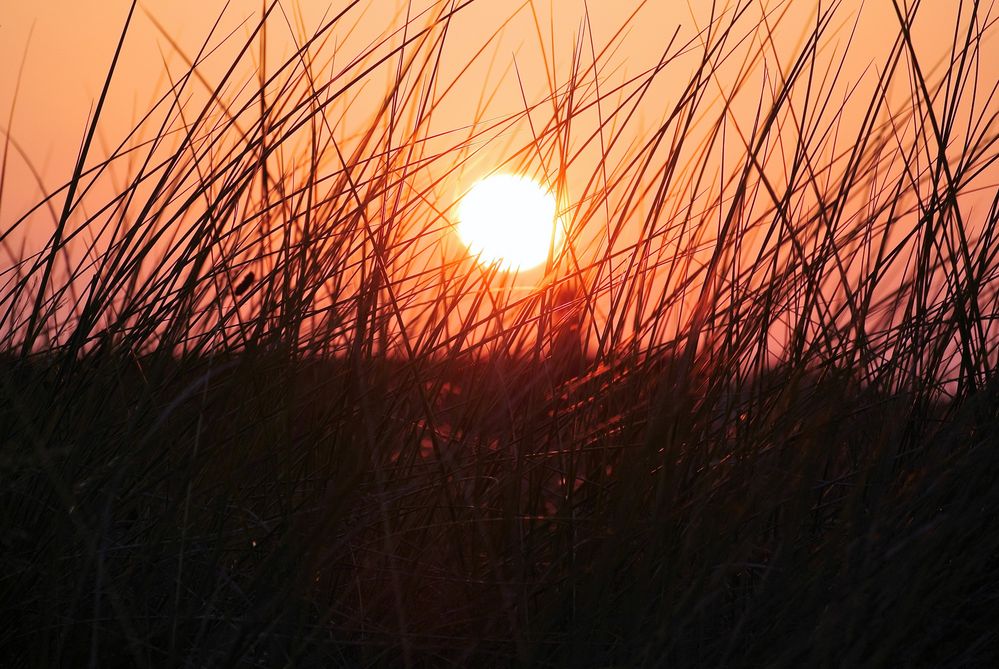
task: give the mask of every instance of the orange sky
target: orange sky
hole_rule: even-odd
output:
[[[21,2],[17,0],[0,0],[0,107],[0,127],[6,128],[20,62],[24,62],[24,73],[13,118],[13,133],[51,188],[69,175],[90,108],[100,90],[129,2],[125,0]],[[528,96],[539,99],[547,89],[542,54],[554,55],[559,76],[565,76],[569,56],[585,13],[583,0],[533,0],[533,7],[545,31],[539,39],[530,5],[507,0],[480,0],[459,14],[450,37],[444,71],[456,71],[511,15],[515,15],[490,48],[490,54],[465,82],[470,95],[479,96],[483,80],[500,88],[492,109],[498,114],[522,108],[521,94],[511,66],[515,59]],[[166,83],[166,62],[177,75],[183,64],[149,18],[153,15],[180,46],[192,54],[225,3],[221,0],[146,0],[137,13],[104,116],[103,135],[107,143],[120,138]],[[706,23],[711,3],[651,0],[642,6],[610,61],[606,84],[655,64],[669,35],[679,26],[685,39]],[[844,26],[860,13],[858,36],[848,55],[855,79],[882,54],[895,29],[890,0],[847,0],[839,15]],[[367,0],[337,34],[344,55],[363,46],[390,27],[402,24],[406,4],[398,0]],[[950,0],[926,0],[917,29],[917,43],[932,60],[947,47],[948,31],[942,29],[956,4]],[[596,45],[604,44],[640,4],[633,0],[590,0],[588,7]],[[9,157],[9,179],[0,219],[4,221],[36,200],[38,193],[18,156]],[[813,19],[816,3],[796,0],[777,36],[790,50]],[[313,28],[327,12],[345,3],[285,2],[290,21]],[[240,36],[261,8],[258,1],[233,0],[220,33],[235,29]],[[274,62],[291,50],[287,19],[277,14],[268,37]],[[469,122],[466,94],[442,110],[437,127],[460,127]],[[417,9],[433,4],[426,0],[412,4]],[[356,22],[351,34],[345,28]]]
[[[6,129],[20,62],[24,67],[11,131],[25,155],[12,150],[7,157],[7,181],[0,207],[0,229],[7,226],[47,193],[64,183],[70,175],[90,111],[99,92],[129,5],[128,0],[19,2],[0,0],[0,117],[0,127]],[[434,140],[445,146],[498,119],[544,100],[551,80],[562,87],[569,76],[574,45],[583,34],[582,62],[589,65],[589,36],[583,31],[587,3],[582,0],[478,0],[459,13],[450,27],[438,78],[441,88],[450,82],[484,43],[489,46],[434,112],[427,136],[462,129]],[[627,126],[627,134],[607,164],[613,167],[628,162],[630,141],[645,142],[677,100],[698,61],[698,32],[708,24],[710,2],[587,0],[594,47],[613,46],[601,60],[599,84],[604,92],[655,65],[672,36],[692,46],[658,77]],[[193,56],[225,2],[221,0],[167,0],[145,3],[134,16],[88,166],[117,146],[142,114],[187,68],[179,51]],[[718,69],[709,97],[689,131],[695,138],[714,122],[743,59],[765,54],[745,86],[729,103],[733,123],[724,148],[740,149],[739,133],[750,130],[759,104],[772,90],[814,24],[818,3],[799,0],[737,0],[748,8],[736,27],[729,59]],[[829,100],[845,100],[848,91],[862,104],[829,109],[843,121],[836,152],[852,141],[886,54],[899,29],[890,0],[844,0],[821,44],[818,67],[844,59],[843,73]],[[339,71],[371,44],[402,28],[408,5],[397,0],[364,0],[339,23],[324,51],[328,70]],[[531,139],[531,124],[522,121],[483,145],[437,192],[434,206],[446,211],[469,182],[490,171]],[[287,0],[268,22],[268,70],[292,54],[295,36],[311,35],[324,18],[345,5]],[[364,127],[396,72],[392,61],[372,72],[329,112],[337,119],[335,133],[349,150],[351,135]],[[218,80],[259,15],[260,1],[232,0],[212,43],[221,45],[200,70],[208,83]],[[922,67],[931,69],[949,49],[957,3],[947,0],[925,0],[913,34]],[[598,171],[599,144],[591,143],[567,177],[568,200],[583,200],[588,179]],[[51,218],[43,211],[26,226],[28,247],[38,248],[51,232]],[[597,124],[594,110],[580,115],[573,141],[582,142]],[[980,86],[988,89],[999,74],[999,58],[984,63]],[[904,109],[909,95],[907,81],[892,83],[891,99]],[[253,83],[257,53],[252,52],[236,81]],[[665,209],[696,208],[692,194],[670,193],[677,201]],[[629,224],[639,225],[650,202],[631,204]],[[443,7],[441,0],[412,3],[412,14]],[[694,229],[684,242],[702,248],[711,238]],[[781,170],[781,155],[794,147],[779,147],[765,170]],[[664,235],[643,260],[668,252]],[[759,28],[764,22],[773,29],[774,44],[765,44]],[[724,203],[728,195],[713,176],[713,196]],[[99,205],[109,199],[96,188],[88,196]],[[37,186],[24,158],[38,170],[43,186]],[[614,249],[626,249],[633,240],[626,233]],[[100,187],[114,188],[113,169]],[[543,122],[551,104],[530,120]],[[617,41],[611,38],[636,13]],[[398,33],[379,54],[402,40]],[[206,96],[204,88],[191,87],[193,95]],[[16,245],[7,244],[5,263]],[[718,4],[730,8],[736,0]]]

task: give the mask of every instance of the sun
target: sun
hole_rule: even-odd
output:
[[[556,214],[557,204],[553,193],[529,178],[508,174],[496,174],[479,181],[464,195],[458,207],[457,235],[482,264],[497,264],[502,270],[527,270],[538,266],[558,253],[564,240],[564,230]]]

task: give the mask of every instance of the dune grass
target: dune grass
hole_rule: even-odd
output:
[[[584,22],[570,52],[545,52],[549,92],[511,115],[489,116],[490,84],[442,76],[451,24],[470,3],[436,2],[357,54],[333,56],[338,32],[351,24],[360,3],[344,3],[314,31],[304,33],[278,1],[235,34],[210,30],[199,53],[174,53],[184,66],[131,134],[99,155],[103,109],[137,9],[131,11],[69,180],[0,230],[7,267],[0,275],[0,650],[11,666],[987,666],[997,661],[999,473],[995,322],[999,210],[996,85],[986,67],[997,34],[993,9],[962,2],[944,62],[923,62],[912,34],[920,3],[895,4],[883,59],[852,81],[843,67],[854,44],[854,15],[842,2],[820,3],[809,31],[791,48],[778,37],[791,3],[736,0],[694,30],[665,31],[657,65],[625,75],[613,67],[628,25],[599,45]],[[454,179],[499,149],[498,169],[536,175],[557,191],[571,242],[526,280],[474,263],[453,239]],[[296,50],[282,64],[264,66],[268,28],[297,35]],[[434,125],[435,110],[455,96],[468,97],[469,124],[445,130]],[[25,154],[12,128],[5,133],[5,165]]]

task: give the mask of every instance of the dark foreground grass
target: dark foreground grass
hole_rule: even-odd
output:
[[[776,36],[790,4],[732,3],[700,31],[664,35],[659,65],[619,83],[603,68],[625,32],[601,48],[581,29],[567,81],[551,81],[550,96],[505,118],[470,112],[470,127],[446,133],[432,127],[433,110],[456,89],[439,75],[449,27],[465,5],[441,1],[347,64],[332,66],[327,50],[353,5],[298,41],[299,50],[283,65],[239,81],[237,72],[285,15],[276,2],[233,55],[234,68],[216,81],[201,73],[202,62],[235,37],[210,36],[132,135],[101,159],[90,155],[102,119],[98,104],[70,181],[0,232],[11,267],[0,276],[0,655],[5,666],[949,666],[994,666],[999,658],[999,485],[999,381],[996,377],[997,107],[984,65],[995,19],[977,2],[961,5],[943,63],[922,63],[910,31],[920,7],[901,4],[868,88],[841,80],[843,55],[852,45],[848,10],[824,3],[796,50],[780,54]],[[504,146],[505,167],[544,175],[563,202],[571,243],[531,278],[531,289],[449,247],[450,180],[487,147]],[[344,100],[389,71],[393,81],[358,133],[339,129]],[[669,96],[646,94],[665,76],[682,83]]]
[[[842,375],[818,380],[783,370],[766,380],[765,402],[719,397],[673,402],[651,417],[647,393],[607,372],[554,399],[535,386],[529,368],[503,371],[486,364],[434,373],[451,388],[435,399],[436,435],[425,425],[426,409],[401,365],[304,363],[277,356],[240,357],[232,361],[106,360],[75,380],[58,382],[51,366],[9,366],[3,427],[9,439],[4,464],[4,644],[8,658],[39,665],[83,663],[93,653],[100,664],[313,666],[537,664],[543,666],[814,666],[987,666],[994,657],[999,539],[993,515],[999,501],[995,389],[984,390],[961,405],[917,413],[910,398],[859,391]],[[660,375],[653,366],[628,370],[647,379]]]

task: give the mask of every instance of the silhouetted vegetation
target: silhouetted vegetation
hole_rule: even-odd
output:
[[[921,63],[910,33],[920,4],[901,5],[868,88],[841,80],[844,54],[852,47],[849,14],[837,3],[820,3],[814,25],[791,53],[780,53],[774,39],[786,2],[755,18],[758,3],[738,0],[693,35],[664,33],[660,64],[613,87],[600,79],[624,31],[606,46],[580,40],[568,78],[509,118],[471,116],[469,127],[442,134],[429,123],[441,98],[458,94],[438,72],[450,23],[464,4],[441,1],[349,62],[331,57],[332,36],[357,3],[345,3],[281,67],[238,78],[261,44],[262,19],[217,81],[200,72],[217,45],[242,38],[212,34],[129,138],[100,158],[91,156],[103,105],[96,104],[72,178],[0,232],[11,265],[0,277],[0,654],[10,666],[963,666],[993,666],[999,659],[999,527],[999,380],[996,376],[997,85],[981,72],[997,33],[991,8],[963,3],[946,63]],[[453,194],[443,186],[480,150],[529,126],[530,142],[510,146],[503,169],[541,175],[558,193],[571,240],[524,289],[511,276],[448,249]],[[342,138],[338,105],[393,73],[365,129]],[[681,82],[674,98],[645,94],[664,76]],[[266,7],[267,22],[282,21],[277,3]]]

